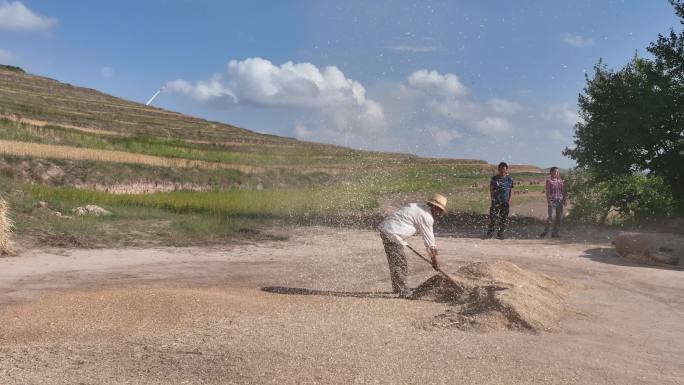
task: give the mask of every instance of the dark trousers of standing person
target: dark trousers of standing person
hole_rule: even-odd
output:
[[[388,236],[380,232],[381,237],[388,261],[393,292],[408,297],[411,293],[407,283],[408,269],[408,265],[406,256],[404,252],[404,246],[395,241],[390,240]]]
[[[563,215],[563,205],[562,201],[558,200],[554,200],[548,207],[548,215],[544,231],[542,232],[541,236],[546,236],[553,223],[552,233],[552,237],[557,237],[560,225]]]
[[[498,230],[497,235],[501,237],[504,233],[506,229],[509,212],[509,206],[508,202],[501,202],[496,200],[492,200],[489,213],[489,226],[487,234],[490,237],[493,233],[498,219]]]

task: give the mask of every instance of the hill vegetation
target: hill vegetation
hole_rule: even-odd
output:
[[[147,106],[6,67],[0,67],[0,172],[4,193],[15,208],[18,232],[49,244],[70,243],[92,245],[119,240],[131,243],[147,238],[174,244],[221,239],[234,233],[255,234],[254,229],[267,222],[311,218],[330,218],[348,215],[375,216],[382,198],[404,193],[423,195],[439,191],[450,196],[450,208],[460,211],[483,212],[487,204],[486,180],[495,168],[481,160],[424,158],[409,154],[362,151],[265,134]],[[74,207],[91,203],[105,205],[115,215],[105,218],[64,218]],[[522,178],[539,179],[541,170],[533,166],[512,167]],[[538,190],[539,185],[526,186]]]

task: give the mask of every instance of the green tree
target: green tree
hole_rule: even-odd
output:
[[[668,98],[668,109],[670,113],[669,125],[664,125],[660,131],[662,137],[663,147],[662,156],[655,160],[651,168],[657,173],[666,177],[673,188],[673,193],[680,203],[684,201],[684,168],[682,164],[684,157],[684,29],[677,34],[672,28],[667,36],[660,34],[656,42],[654,42],[646,49],[653,54],[655,59],[655,70],[671,79],[670,91],[662,97]],[[684,27],[684,1],[678,0],[669,0],[680,19],[680,24]]]
[[[675,79],[680,86],[684,83],[684,31],[677,33],[672,29],[668,35],[659,34],[658,40],[650,45],[647,50],[653,54],[655,58],[656,64],[659,70],[667,73]],[[674,6],[676,14],[681,18],[680,23],[684,26],[684,1],[678,0],[676,1],[670,0],[670,3]]]
[[[605,179],[600,179],[590,172],[585,171],[571,173],[567,181],[567,186],[573,200],[573,208],[570,215],[578,221],[602,224],[608,220],[610,214],[614,214],[613,220],[619,221],[640,220],[651,220],[671,216],[675,206],[670,190],[662,177],[640,173],[618,175]]]
[[[684,31],[678,34],[671,30],[668,36],[661,35],[648,49],[654,56],[653,60],[642,58],[636,56],[620,70],[611,70],[600,61],[594,68],[593,78],[587,77],[587,84],[578,100],[582,121],[575,126],[575,148],[565,148],[563,153],[576,161],[580,169],[590,170],[597,180],[610,179],[617,175],[629,175],[639,172],[662,177],[680,206],[684,209]],[[684,26],[684,1],[671,1]]]

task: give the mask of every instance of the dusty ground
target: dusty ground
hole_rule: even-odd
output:
[[[501,260],[569,282],[574,288],[567,300],[568,310],[557,331],[534,334],[515,331],[479,332],[426,327],[431,319],[449,310],[449,304],[395,299],[386,291],[389,286],[386,263],[379,238],[374,232],[316,227],[285,228],[290,240],[207,248],[171,248],[96,250],[31,250],[18,257],[0,259],[0,376],[2,384],[402,384],[684,384],[684,272],[681,267],[667,269],[632,264],[614,255],[610,243],[611,233],[589,230],[558,240],[517,239],[484,241],[467,234],[439,234],[443,265],[452,270],[467,262]],[[413,258],[411,282],[415,287],[433,274],[429,268]],[[279,294],[261,290],[267,287],[289,287],[294,294]]]

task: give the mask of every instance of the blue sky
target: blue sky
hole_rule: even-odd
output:
[[[601,57],[610,67],[620,67],[637,52],[648,57],[645,46],[672,27],[681,28],[668,1],[405,1],[160,1],[0,1],[0,62],[20,65],[32,73],[99,90],[128,99],[144,102],[161,86],[167,86],[153,104],[157,106],[228,123],[261,132],[370,149],[415,153],[426,156],[471,158],[529,164],[571,166],[572,162],[561,155],[562,148],[572,144],[572,125],[577,118],[576,98],[585,83],[584,76]]]

